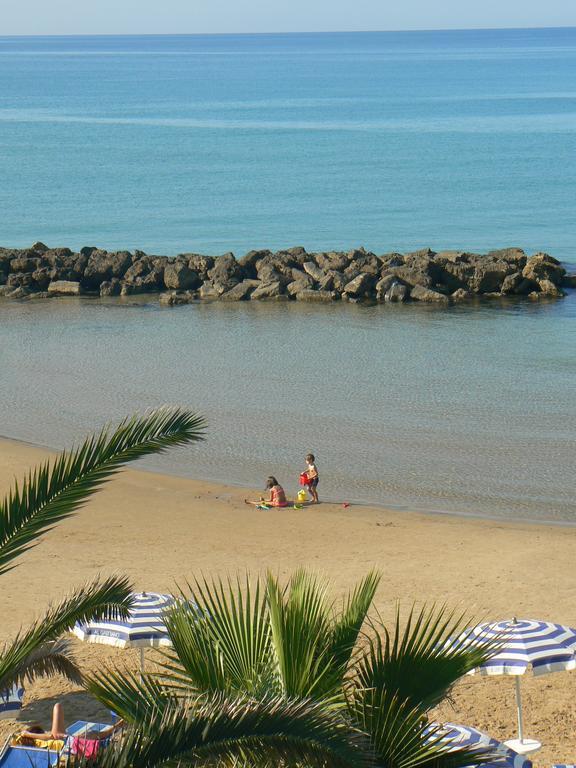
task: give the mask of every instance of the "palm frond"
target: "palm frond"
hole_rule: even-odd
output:
[[[451,688],[458,679],[490,658],[499,647],[498,640],[488,641],[482,637],[473,642],[452,642],[454,638],[469,637],[473,625],[465,613],[457,614],[444,606],[428,608],[424,606],[421,610],[411,609],[403,626],[398,607],[392,634],[379,620],[370,622],[374,633],[368,640],[367,647],[355,667],[355,685],[364,689],[384,689],[422,710],[427,710],[434,706],[450,693]]]
[[[266,602],[259,579],[251,586],[249,575],[232,581],[197,579],[167,616],[166,625],[173,644],[173,653],[167,652],[164,666],[172,680],[205,692],[240,692],[256,696],[269,693],[275,686],[271,670],[270,647],[270,635]]]
[[[160,718],[156,717],[136,728],[130,729],[125,740],[104,754],[102,768],[122,768],[136,765],[140,768],[150,768],[168,763],[186,765],[218,764],[222,761],[239,760],[244,764],[274,763],[288,766],[303,765],[325,768],[330,765],[343,768],[360,768],[367,765],[366,755],[358,744],[360,738],[342,719],[319,704],[309,701],[288,701],[282,698],[271,698],[260,701],[239,697],[230,698],[217,693],[199,700],[174,702],[165,709]]]
[[[124,673],[110,670],[103,670],[84,678],[84,687],[96,698],[120,717],[130,723],[145,724],[151,727],[153,722],[162,718],[166,709],[172,704],[173,709],[180,697],[169,688],[165,687],[155,674],[138,675],[128,672]]]
[[[72,628],[76,622],[84,622],[94,618],[105,618],[126,617],[131,603],[131,584],[126,577],[115,576],[102,580],[98,579],[71,594],[59,604],[49,608],[45,615],[26,630],[21,630],[13,640],[3,648],[0,654],[0,689],[6,688],[18,681],[34,675],[41,667],[41,656],[35,657],[36,653],[48,643],[55,641],[59,636]],[[66,657],[71,665],[70,654],[66,651]],[[68,668],[69,676],[74,674],[71,667]],[[63,658],[61,671],[65,670],[65,663]],[[36,659],[35,665],[27,666]],[[46,658],[45,664],[50,664]],[[64,646],[59,646],[63,651]]]
[[[121,422],[114,430],[107,426],[97,435],[87,438],[83,444],[74,450],[63,453],[54,460],[48,460],[28,474],[21,486],[16,482],[7,496],[0,504],[0,574],[11,569],[13,560],[37,544],[37,539],[60,521],[70,516],[104,483],[128,463],[148,455],[162,452],[171,447],[203,439],[204,419],[188,411],[176,408],[161,408],[142,416],[136,415]]]
[[[2,685],[6,684],[9,687],[20,682],[31,682],[39,677],[48,677],[56,675],[61,675],[79,686],[82,682],[82,675],[76,663],[68,641],[63,638],[55,641],[49,642],[37,647],[27,656],[23,658],[17,668],[13,670],[12,675],[7,674],[2,677]]]
[[[413,707],[408,700],[402,701],[396,693],[383,689],[356,689],[348,701],[350,715],[353,723],[369,736],[377,765],[386,768],[461,768],[478,765],[494,755],[490,751],[481,749],[456,748],[443,741],[438,727],[431,727],[423,717],[420,707]]]
[[[360,632],[366,620],[382,575],[373,569],[356,586],[352,592],[348,593],[342,611],[333,619],[329,642],[329,651],[333,658],[333,664],[338,669],[341,676],[345,673],[357,643]]]
[[[289,698],[331,698],[339,694],[338,676],[334,674],[333,658],[326,641],[330,633],[330,619],[333,605],[327,594],[327,584],[305,570],[298,570],[284,590],[277,579],[269,573],[267,581],[267,598],[273,646],[284,695]]]

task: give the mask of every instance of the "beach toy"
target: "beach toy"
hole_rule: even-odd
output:
[[[342,504],[343,508],[347,508],[351,505],[347,502]]]
[[[305,490],[301,489],[300,491],[299,489],[297,496],[298,502],[305,502],[307,499],[307,494]]]
[[[299,482],[301,486],[306,486],[310,483],[309,482],[308,476],[306,472],[304,472],[300,474]]]

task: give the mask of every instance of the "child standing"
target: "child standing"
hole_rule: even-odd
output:
[[[315,456],[312,454],[308,454],[305,459],[307,464],[308,489],[312,499],[312,503],[318,503],[319,499],[318,498],[317,488],[319,480],[319,475],[317,467],[315,463]]]

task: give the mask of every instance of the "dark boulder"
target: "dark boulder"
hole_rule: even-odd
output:
[[[32,274],[32,279],[36,290],[41,291],[46,291],[50,282],[56,277],[56,270],[49,267],[42,267],[35,270]]]
[[[239,260],[239,264],[242,269],[243,273],[247,278],[254,279],[256,278],[258,263],[266,257],[272,257],[272,252],[268,250],[252,250],[247,253]]]
[[[541,293],[547,296],[557,297],[561,297],[565,295],[563,291],[554,284],[551,280],[547,279],[539,279],[538,282],[539,289]]]
[[[231,289],[235,285],[243,279],[243,273],[242,268],[234,257],[232,253],[228,253],[215,259],[213,267],[208,271],[208,278],[213,284],[222,288],[222,293]]]
[[[320,253],[314,254],[314,259],[320,268],[325,272],[334,271],[343,272],[350,264],[351,259],[349,254],[341,252],[322,252]]]
[[[319,282],[324,276],[324,272],[315,262],[311,261],[306,261],[303,265],[304,270],[314,281]]]
[[[527,256],[523,250],[519,248],[507,248],[490,251],[487,255],[487,257],[499,261],[501,260],[509,263],[516,264],[518,269],[522,269],[525,265],[527,260]]]
[[[298,279],[290,283],[286,287],[286,291],[288,295],[292,296],[296,296],[297,294],[307,290],[313,290],[314,282],[309,278],[306,280]]]
[[[119,278],[112,278],[111,280],[102,282],[100,285],[100,297],[113,296],[117,296],[121,294],[122,284]]]
[[[524,279],[522,276],[521,272],[513,272],[505,277],[502,283],[501,288],[501,293],[506,295],[507,294],[514,294]]]
[[[469,301],[474,295],[470,292],[463,288],[459,288],[451,294],[450,300],[455,303],[460,303],[465,301]]]
[[[21,272],[17,273],[12,273],[7,277],[6,284],[14,288],[18,287],[22,287],[31,288],[34,282],[32,277],[32,273],[28,272]]]
[[[241,301],[249,299],[252,293],[260,284],[259,280],[245,279],[229,290],[221,294],[219,298],[223,301]]]
[[[40,266],[41,262],[41,257],[22,257],[20,258],[13,258],[10,262],[10,271],[14,273],[23,273],[32,272]]]
[[[189,267],[188,263],[184,261],[177,261],[166,265],[164,269],[164,284],[168,289],[175,290],[189,290],[194,289],[200,286],[201,281],[197,273]]]
[[[394,282],[385,294],[385,301],[391,303],[398,303],[405,302],[409,298],[410,290],[407,286],[399,282]]]
[[[281,284],[279,281],[260,285],[251,293],[250,300],[263,300],[274,299],[281,296],[283,293],[283,289]]]
[[[368,296],[373,290],[376,282],[374,274],[360,273],[345,285],[343,292],[349,297],[358,298],[362,298]]]
[[[91,253],[88,257],[83,276],[83,284],[87,287],[97,289],[102,282],[111,280],[113,278],[121,278],[125,276],[133,262],[132,254],[127,251],[111,252],[96,250]],[[82,254],[85,258],[87,254]]]
[[[505,278],[516,271],[515,266],[504,261],[485,258],[476,262],[474,272],[469,281],[469,288],[475,293],[483,294],[487,293],[500,292]]]
[[[412,288],[410,295],[412,300],[429,303],[436,303],[445,305],[449,304],[449,300],[447,296],[436,291],[417,285]]]
[[[215,260],[214,257],[191,253],[189,254],[180,254],[177,259],[182,259],[188,262],[188,266],[195,272],[196,272],[202,281],[207,280],[209,271],[213,268]]]
[[[395,275],[391,274],[386,274],[376,283],[375,288],[376,296],[377,300],[381,301],[385,300],[385,297],[390,288],[398,281]]]
[[[544,253],[538,253],[528,259],[523,269],[522,273],[525,278],[536,282],[545,279],[549,280],[556,285],[560,285],[567,271],[563,268],[558,260]]]

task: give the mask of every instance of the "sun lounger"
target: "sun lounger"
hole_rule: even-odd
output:
[[[28,747],[11,744],[11,738],[4,745],[0,753],[0,768],[54,768],[58,766],[60,755],[58,751],[35,747]]]

